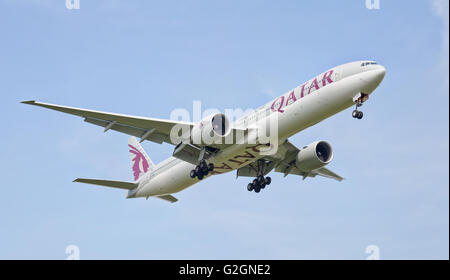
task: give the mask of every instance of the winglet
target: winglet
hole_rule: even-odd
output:
[[[23,101],[19,103],[27,104],[32,105],[33,105],[37,102],[34,100],[31,100],[27,101]]]

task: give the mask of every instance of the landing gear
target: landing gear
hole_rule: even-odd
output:
[[[253,190],[257,193],[258,193],[268,185],[270,185],[271,181],[271,178],[269,177],[265,177],[263,176],[264,166],[265,163],[262,161],[258,161],[258,167],[257,176],[252,182],[248,184],[247,189],[249,191],[253,191]]]
[[[355,109],[352,113],[352,116],[353,118],[362,119],[363,115],[363,112],[361,111],[359,111]]]
[[[369,96],[368,95],[363,93],[359,93],[353,99],[356,104],[356,108],[355,109],[352,113],[352,117],[354,118],[361,119],[363,118],[363,112],[358,110],[358,108],[362,106],[365,101],[367,101]]]
[[[200,161],[199,165],[197,166],[199,166],[201,170],[207,170],[207,165],[205,160],[201,160],[203,161]]]
[[[263,178],[262,181],[258,180],[259,179],[254,179],[253,182],[248,184],[247,189],[249,191],[253,191],[253,190],[257,193],[258,193],[268,185],[271,183],[271,178],[269,177],[264,177],[260,176]]]
[[[211,163],[207,164],[205,159],[204,161],[204,159],[200,161],[200,163],[194,168],[196,169],[191,170],[190,175],[191,178],[195,178],[196,177],[200,180],[201,180],[211,172],[214,170],[214,165]]]
[[[210,162],[207,166],[209,172],[210,170],[210,172],[214,170],[214,165],[211,163]]]

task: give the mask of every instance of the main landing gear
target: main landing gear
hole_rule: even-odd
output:
[[[352,116],[353,118],[362,119],[363,117],[363,112],[358,110],[358,108],[362,106],[364,102],[368,99],[369,96],[368,95],[363,93],[360,93],[356,96],[355,96],[354,100],[356,104],[356,109],[352,112]]]
[[[270,185],[271,181],[271,177],[265,177],[261,175],[248,184],[247,189],[249,191],[253,191],[253,190],[257,193],[259,193],[261,189],[263,189],[267,186],[265,185]]]
[[[247,189],[249,191],[253,191],[253,190],[257,193],[258,193],[268,185],[270,185],[271,181],[271,177],[265,177],[263,176],[264,166],[265,162],[261,160],[258,160],[257,165],[258,165],[257,176],[252,182],[248,184]]]
[[[202,159],[200,162],[195,168],[196,169],[191,170],[190,175],[191,178],[195,178],[196,176],[200,181],[212,171],[214,170],[214,165],[211,163],[207,164],[206,160]]]

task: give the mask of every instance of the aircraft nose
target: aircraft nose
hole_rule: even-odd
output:
[[[384,78],[386,71],[385,67],[381,65],[378,65],[378,69],[374,70],[375,71],[375,75],[374,79],[378,86]]]
[[[374,91],[380,84],[384,78],[386,71],[385,67],[381,66],[382,65],[377,65],[375,69],[369,70],[367,79],[365,79],[366,82],[364,87],[363,92],[368,93],[370,93]]]

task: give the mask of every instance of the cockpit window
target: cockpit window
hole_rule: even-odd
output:
[[[364,62],[361,64],[361,68],[362,67],[369,65],[377,65],[377,63],[375,62]]]

